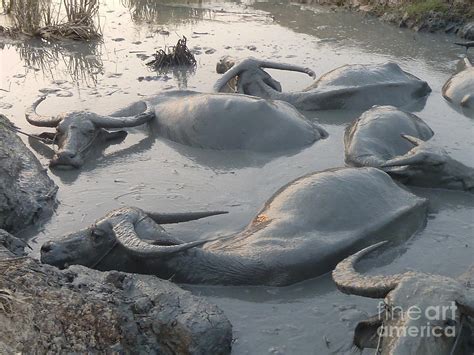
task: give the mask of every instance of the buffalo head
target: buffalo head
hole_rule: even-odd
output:
[[[314,78],[315,74],[311,69],[294,65],[261,60],[252,57],[246,58],[238,62],[233,57],[225,56],[220,59],[216,66],[216,72],[224,75],[216,81],[214,88],[214,92],[220,92],[225,91],[226,87],[231,86],[237,93],[262,97],[267,97],[267,90],[282,92],[281,84],[270,76],[264,69],[273,69],[300,72],[304,73]]]
[[[126,207],[112,211],[89,227],[78,232],[73,233],[55,242],[46,242],[41,249],[41,261],[63,269],[70,265],[77,264],[100,269],[108,270],[112,269],[133,272],[135,262],[143,263],[143,258],[159,259],[161,257],[168,256],[205,243],[206,241],[199,241],[184,243],[170,236],[159,224],[163,224],[184,222],[225,213],[220,211],[179,213],[171,214],[147,213],[138,208]]]
[[[236,58],[226,55],[222,57],[221,57],[216,65],[216,72],[219,74],[223,74],[226,72],[235,65],[236,61],[237,61]]]
[[[474,314],[474,289],[455,279],[438,275],[410,272],[389,276],[364,276],[355,271],[354,265],[358,260],[371,251],[387,242],[382,242],[364,249],[340,262],[331,274],[339,290],[345,293],[374,298],[385,298],[379,314],[367,321],[359,323],[355,330],[354,343],[359,348],[377,348],[380,354],[390,355],[415,354],[447,354],[467,354],[471,348],[472,332],[472,318]]]
[[[403,156],[396,157],[382,164],[381,168],[394,175],[398,175],[407,180],[407,183],[419,186],[444,188],[468,191],[474,193],[474,169],[466,166],[450,157],[446,151],[436,146],[429,141],[424,141],[418,138],[406,134],[401,136],[412,143],[415,146]],[[400,167],[400,169],[390,170],[394,167]]]
[[[124,131],[118,131],[110,132],[105,129],[113,129],[138,126],[154,118],[154,113],[148,106],[143,113],[129,117],[118,117],[106,116],[84,111],[75,111],[62,114],[52,117],[45,117],[36,113],[36,108],[46,97],[44,96],[37,99],[25,113],[26,119],[30,124],[41,127],[53,127],[57,129],[55,133],[47,132],[40,135],[40,137],[49,139],[50,142],[58,147],[53,158],[50,162],[50,166],[80,168],[83,164],[84,156],[89,149],[100,142],[105,142],[117,139],[122,139],[128,134]]]

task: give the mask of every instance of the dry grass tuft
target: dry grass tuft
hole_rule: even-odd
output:
[[[15,294],[14,290],[16,285],[12,284],[11,280],[4,277],[9,270],[15,269],[24,261],[25,257],[14,257],[0,260],[0,284],[3,286],[0,289],[0,314],[9,315],[13,313],[14,305],[23,302],[21,298]]]
[[[187,41],[186,37],[183,36],[183,38],[178,40],[177,45],[163,49],[158,50],[154,55],[154,60],[146,64],[151,67],[156,70],[161,70],[169,68],[178,66],[185,67],[193,67],[197,64],[196,60],[194,56],[188,48],[186,43]]]
[[[13,293],[9,290],[7,289],[3,290],[0,289],[0,313],[9,314],[12,312],[12,304],[13,298],[14,300]]]
[[[62,0],[58,3],[53,0],[2,0],[4,10],[8,12],[12,19],[14,24],[11,29],[11,33],[21,33],[30,36],[37,36],[48,40],[52,39],[57,40],[63,39],[82,40],[91,40],[101,37],[101,32],[99,20],[99,0]]]

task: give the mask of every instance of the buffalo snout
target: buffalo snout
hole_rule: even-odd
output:
[[[44,254],[42,253],[47,253],[53,250],[54,246],[54,243],[52,242],[48,242],[44,244],[43,244],[41,248],[41,253]]]
[[[50,166],[61,169],[75,169],[79,168],[83,165],[83,161],[77,153],[71,150],[65,150],[57,152],[50,162]]]
[[[67,268],[66,258],[64,256],[64,252],[59,244],[54,242],[49,241],[42,245],[41,250],[41,262],[45,264],[49,264],[54,266],[60,269],[64,269]]]

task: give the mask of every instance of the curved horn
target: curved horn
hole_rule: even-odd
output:
[[[226,72],[218,79],[214,85],[213,90],[214,88],[214,92],[221,92],[223,88],[227,85],[227,83],[242,72],[247,69],[248,64],[244,63],[239,63],[235,65]]]
[[[208,242],[208,240],[202,241],[198,241],[175,245],[166,246],[150,244],[142,240],[137,236],[133,223],[123,220],[112,227],[118,243],[124,247],[135,256],[148,257],[157,257],[168,256],[175,253],[181,252]]]
[[[387,243],[386,241],[383,241],[368,247],[350,256],[339,263],[332,273],[332,277],[338,289],[343,293],[356,295],[373,298],[383,298],[391,291],[396,288],[400,280],[405,275],[403,274],[391,276],[364,276],[356,271],[355,270],[354,265],[364,256],[374,250]]]
[[[422,164],[425,160],[425,156],[421,153],[417,154],[409,154],[408,152],[408,154],[388,160],[383,164],[379,166],[383,168],[388,167],[406,166],[411,165],[418,165]]]
[[[471,42],[455,42],[453,43],[459,46],[462,46],[466,48],[466,50],[470,48],[470,47],[474,47],[474,41],[469,41]]]
[[[219,92],[225,87],[230,80],[239,75],[243,71],[251,69],[251,67],[285,70],[305,73],[314,78],[316,77],[315,73],[311,69],[299,66],[289,64],[258,60],[254,58],[248,58],[236,64],[218,79],[214,86],[214,91]]]
[[[263,61],[257,60],[257,64],[262,68],[274,69],[281,70],[292,71],[304,73],[308,75],[313,78],[317,77],[316,76],[315,72],[308,68],[300,66],[290,64],[273,62],[269,61]]]
[[[462,99],[460,103],[462,107],[468,108],[472,106],[473,106],[474,100],[474,95],[470,94],[466,94]]]
[[[409,135],[401,134],[401,137],[408,141],[414,145],[417,146],[422,144],[426,142],[425,141],[419,138]]]
[[[27,121],[31,124],[35,126],[44,127],[56,127],[61,120],[61,117],[55,118],[49,118],[45,116],[40,115],[36,113],[36,109],[40,103],[46,99],[46,96],[42,96],[37,99],[33,103],[25,112],[25,116]]]
[[[144,101],[145,105],[145,111],[141,113],[134,116],[124,117],[117,117],[97,115],[92,119],[94,123],[97,127],[104,128],[119,128],[134,127],[146,123],[151,120],[154,119],[155,115],[154,111],[151,105],[146,101]]]
[[[164,214],[162,213],[152,213],[146,212],[147,215],[154,220],[157,224],[168,224],[184,222],[190,221],[212,216],[223,214],[227,214],[229,211],[210,211],[208,212],[197,212],[175,213]]]

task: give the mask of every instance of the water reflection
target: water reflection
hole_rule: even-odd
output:
[[[41,71],[44,75],[53,79],[61,68],[68,75],[73,82],[96,86],[98,77],[104,73],[102,58],[101,43],[92,41],[88,42],[60,42],[49,43],[36,39],[32,39],[26,41],[13,44],[13,48],[17,51],[21,60],[25,63],[26,71]]]
[[[181,155],[198,165],[211,170],[218,174],[222,174],[229,173],[233,171],[248,168],[261,168],[275,159],[284,157],[289,158],[299,153],[305,149],[312,146],[299,148],[281,152],[265,153],[261,153],[243,150],[215,150],[192,147],[168,140],[162,139],[165,143]],[[319,144],[317,142],[312,144]]]
[[[129,9],[133,21],[138,24],[147,24],[151,25],[155,24],[166,25],[194,24],[204,20],[209,20],[225,22],[245,21],[250,19],[254,21],[268,21],[272,18],[266,13],[247,8],[255,3],[255,0],[188,0],[182,2],[171,0],[162,0],[158,2],[153,0],[122,0],[122,4]]]
[[[178,89],[182,90],[187,89],[188,85],[188,77],[189,77],[195,74],[195,68],[188,68],[176,67],[171,70],[173,77],[176,82],[178,86]]]
[[[312,35],[320,39],[320,43],[328,41],[336,43],[340,47],[350,47],[378,54],[411,60],[416,60],[421,58],[435,68],[446,69],[448,60],[459,57],[461,51],[456,46],[452,37],[439,34],[416,33],[411,30],[404,30],[398,29],[392,24],[384,23],[378,19],[349,12],[333,11],[329,8],[310,4],[315,2],[311,0],[276,0],[258,2],[254,3],[253,8],[267,12],[272,15],[275,22],[296,32]],[[315,13],[322,14],[315,17]]]
[[[149,24],[153,24],[157,23],[161,25],[171,24],[175,25],[180,24],[195,23],[204,19],[213,19],[213,12],[211,9],[189,6],[193,4],[201,6],[205,2],[202,0],[187,0],[185,4],[180,4],[172,0],[163,0],[158,2],[154,0],[122,0],[123,5],[129,9],[133,21],[139,24],[147,23]]]
[[[93,148],[87,155],[84,165],[80,169],[66,170],[50,169],[52,174],[59,177],[62,183],[66,185],[72,185],[78,178],[81,174],[97,170],[106,170],[115,165],[123,163],[124,161],[136,159],[137,157],[142,155],[147,151],[151,149],[155,141],[155,137],[151,136],[146,136],[132,145],[109,154],[105,154],[105,149],[114,144],[121,145],[123,141],[119,140],[108,144]],[[42,154],[45,152],[44,148],[39,148],[37,143],[29,142],[31,146],[37,153]]]

